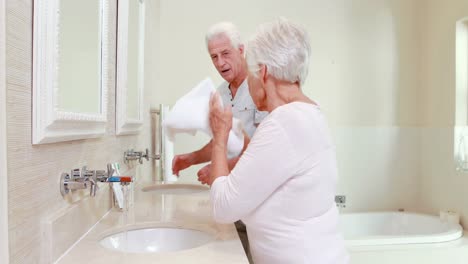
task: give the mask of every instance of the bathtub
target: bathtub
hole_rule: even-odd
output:
[[[431,243],[445,242],[455,240],[463,236],[463,229],[459,224],[442,222],[438,216],[406,212],[365,212],[363,213],[345,213],[340,215],[339,228],[345,238],[347,246],[393,245],[404,244]]]

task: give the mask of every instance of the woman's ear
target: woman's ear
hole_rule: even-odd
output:
[[[265,84],[267,80],[267,67],[266,65],[262,65],[260,66],[259,75],[259,79],[261,80],[262,84]]]

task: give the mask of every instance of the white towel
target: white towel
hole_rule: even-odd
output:
[[[173,174],[172,169],[172,162],[174,155],[174,149],[173,142],[169,140],[167,135],[164,130],[162,132],[163,144],[161,145],[164,149],[161,151],[164,155],[163,159],[160,161],[165,163],[163,167],[164,169],[163,179],[165,183],[174,182],[178,180],[177,176]],[[162,116],[162,121],[166,120],[167,117],[170,112],[169,108],[170,107],[165,105],[161,105],[160,113]]]
[[[179,99],[163,121],[163,126],[169,139],[174,142],[175,135],[179,133],[186,133],[194,135],[200,130],[212,138],[212,133],[209,122],[209,102],[211,94],[216,91],[213,83],[210,78],[206,78],[196,86],[188,93]],[[241,121],[235,118],[233,118],[232,128],[229,134],[228,145],[228,157],[231,158],[239,155],[242,150],[244,142],[243,127]],[[219,102],[223,105],[222,101]]]

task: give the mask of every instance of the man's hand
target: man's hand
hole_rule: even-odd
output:
[[[187,154],[176,155],[173,159],[172,164],[172,168],[173,174],[179,176],[179,172],[193,165],[194,163],[193,153],[189,153]]]
[[[197,176],[198,174],[198,180],[203,184],[211,184],[210,181],[210,176],[211,164],[208,164],[198,171]]]

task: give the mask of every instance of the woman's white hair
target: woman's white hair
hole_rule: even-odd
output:
[[[292,83],[298,82],[301,87],[306,80],[308,73],[309,60],[311,49],[308,34],[303,28],[291,22],[284,18],[280,18],[272,23],[261,24],[253,38],[247,43],[246,58],[250,72],[256,76],[260,65],[265,65],[267,68],[267,73],[278,80],[288,81]]]
[[[233,23],[229,22],[221,22],[211,26],[206,34],[205,38],[207,47],[208,47],[209,40],[210,41],[215,38],[219,37],[223,35],[228,37],[230,41],[232,46],[235,48],[239,48],[240,44],[241,46],[241,41],[240,34],[237,28]]]

